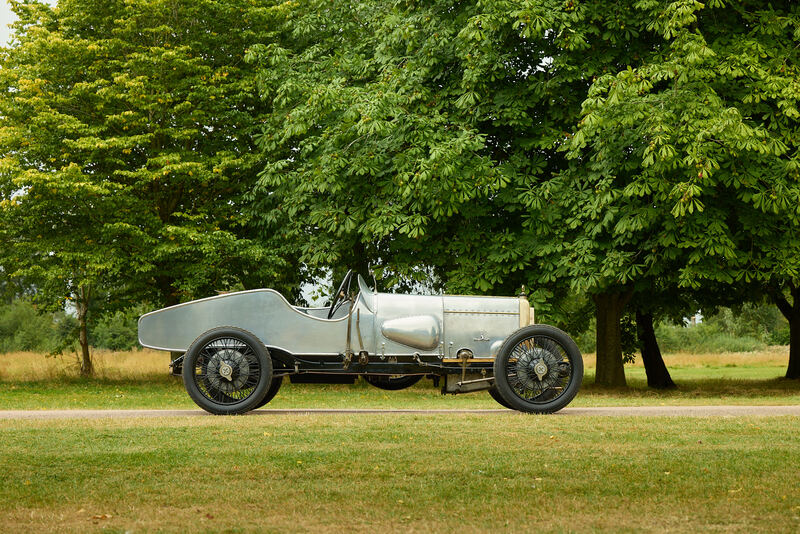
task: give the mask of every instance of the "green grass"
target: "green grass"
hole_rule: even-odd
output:
[[[782,378],[786,372],[786,365],[777,366],[728,364],[729,365],[707,365],[687,367],[675,367],[668,369],[674,381],[679,382],[690,382],[694,380],[725,379],[768,380]],[[628,367],[625,372],[628,379],[641,380],[647,381],[644,367]]]
[[[622,532],[657,531],[796,532],[800,527],[800,417],[755,418],[613,418],[528,416],[510,412],[490,415],[446,414],[329,414],[226,417],[71,420],[0,420],[0,524],[3,531],[223,532],[440,532],[465,531]],[[780,379],[786,368],[768,354],[760,360],[733,357],[675,357],[669,368],[680,390],[663,392],[648,390],[642,367],[627,368],[630,389],[614,390],[593,387],[592,366],[573,406],[725,404],[799,404],[800,382]],[[159,373],[163,362],[152,356],[150,368],[140,368],[134,353],[99,379],[82,380],[48,369],[34,374],[37,356],[8,358],[0,387],[0,409],[151,408],[195,408],[178,379]],[[285,385],[268,408],[498,408],[486,392],[444,397],[427,380],[408,390],[388,393],[361,382],[354,385]],[[38,378],[21,380],[28,372]]]
[[[0,523],[6,531],[112,531],[341,532],[422,532],[483,531],[606,532],[666,531],[796,532],[800,526],[800,492],[796,479],[800,468],[800,418],[614,418],[525,416],[511,412],[488,416],[458,415],[282,415],[218,418],[169,418],[129,420],[1,421]]]

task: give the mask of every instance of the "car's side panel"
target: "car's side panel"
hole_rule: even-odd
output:
[[[422,355],[439,355],[442,347],[442,327],[441,323],[442,311],[442,296],[427,296],[378,293],[375,300],[376,313],[375,332],[375,339],[378,340],[377,354],[387,356],[408,355],[418,352]],[[398,320],[400,325],[405,325],[411,345],[398,342],[405,336],[399,335]],[[437,328],[426,325],[431,321],[438,323]],[[389,322],[388,328],[384,329],[385,322]],[[425,338],[422,342],[418,340]]]
[[[408,356],[416,352],[426,356],[436,355],[445,358],[456,358],[460,349],[469,349],[477,359],[494,357],[503,340],[528,320],[519,299],[505,297],[445,296],[429,296],[374,293],[359,279],[362,288],[350,320],[350,349],[357,353],[362,350],[378,356]],[[143,315],[139,321],[139,339],[143,346],[163,350],[184,352],[196,338],[210,329],[223,326],[232,326],[252,332],[269,347],[278,348],[296,355],[335,355],[344,353],[347,346],[348,303],[341,307],[333,320],[326,320],[327,310],[322,308],[312,309],[294,307],[279,293],[269,288],[222,295],[181,304]]]
[[[460,349],[470,349],[475,357],[494,357],[504,339],[520,327],[520,301],[516,298],[500,297],[456,296],[444,295],[443,300],[444,335],[446,342],[445,358],[456,358]]]
[[[343,351],[346,343],[347,316],[332,320],[322,319],[295,309],[277,292],[268,288],[221,295],[177,305],[143,315],[139,321],[139,341],[144,346],[160,350],[185,351],[199,335],[215,327],[232,326],[252,332],[269,347],[280,348],[294,354],[336,354]],[[371,319],[361,309],[360,316],[362,331],[366,322],[369,335],[364,342],[374,344]]]

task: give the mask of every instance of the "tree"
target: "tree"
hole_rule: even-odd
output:
[[[752,299],[767,291],[790,322],[792,340],[787,378],[800,378],[800,272],[800,164],[797,99],[800,95],[797,40],[800,35],[800,12],[797,5],[762,2],[730,3],[660,2],[640,2],[662,39],[653,55],[637,67],[598,78],[584,104],[585,114],[572,141],[573,155],[588,172],[583,204],[602,213],[620,213],[604,229],[617,238],[633,228],[641,240],[615,243],[611,250],[618,254],[617,281],[661,272],[665,264],[671,265],[680,286],[694,288],[714,283],[748,287],[760,284]],[[592,186],[597,200],[590,200]]]
[[[567,161],[560,148],[579,119],[581,106],[594,77],[627,66],[649,50],[644,13],[604,2],[506,1],[476,2],[383,2],[354,5],[312,1],[282,12],[294,38],[292,45],[255,47],[249,57],[260,65],[259,85],[273,112],[259,144],[269,162],[254,192],[256,202],[276,193],[293,222],[287,231],[304,244],[301,260],[315,266],[349,260],[356,243],[373,259],[410,277],[430,266],[449,290],[516,293],[522,283],[534,289],[533,298],[539,311],[556,312],[553,300],[569,295],[559,269],[561,217],[545,205],[531,207],[531,194]],[[277,213],[257,208],[258,216],[269,222]]]
[[[163,306],[237,286],[252,287],[267,283],[296,296],[301,269],[278,233],[262,227],[260,235],[244,212],[248,192],[264,162],[253,141],[268,110],[255,91],[252,67],[242,60],[249,45],[271,41],[272,2],[153,0],[143,2],[64,0],[55,8],[36,2],[11,2],[20,20],[14,25],[14,39],[0,59],[0,115],[3,119],[0,142],[0,194],[2,201],[3,264],[8,274],[21,274],[36,282],[38,299],[55,304],[74,298],[86,340],[86,318],[81,316],[95,290],[109,296],[108,306],[145,300]]]
[[[457,206],[496,188],[492,174],[479,150],[482,143],[476,131],[449,119],[437,109],[427,114],[408,113],[436,98],[431,90],[402,74],[395,87],[382,88],[380,81],[393,75],[381,71],[395,68],[392,48],[380,54],[380,35],[389,31],[386,46],[400,47],[402,36],[391,27],[404,16],[422,20],[428,9],[394,12],[390,2],[351,5],[311,2],[285,12],[287,32],[291,31],[294,39],[290,49],[274,45],[254,48],[250,57],[261,65],[260,88],[274,111],[259,144],[269,162],[255,191],[254,215],[274,225],[285,212],[292,222],[283,229],[302,245],[302,260],[313,266],[328,266],[346,263],[380,262],[399,277],[415,277],[418,265],[442,265],[423,258],[445,258],[442,241],[425,233],[427,227],[457,213]],[[432,65],[449,63],[455,51],[447,42],[457,29],[451,28],[436,36],[439,49],[425,56],[431,64],[423,76],[436,76]],[[270,202],[274,190],[282,200],[278,211],[264,209],[259,202]],[[445,169],[451,176],[448,187],[431,179],[434,172]],[[457,9],[456,18],[462,21],[470,10]],[[424,28],[414,34],[422,40]],[[434,12],[443,8],[440,4],[429,9]]]

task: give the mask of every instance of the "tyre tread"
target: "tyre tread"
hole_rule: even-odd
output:
[[[583,377],[583,362],[581,353],[577,345],[568,334],[554,326],[548,325],[530,325],[516,331],[507,338],[499,350],[494,364],[495,384],[496,391],[509,405],[513,409],[527,413],[544,414],[554,413],[569,404],[578,393]],[[513,392],[502,365],[507,353],[522,340],[533,336],[543,336],[550,337],[561,344],[564,349],[572,355],[573,377],[563,394],[549,403],[541,404],[528,403]]]
[[[185,353],[184,362],[182,373],[185,389],[194,402],[203,409],[215,415],[239,415],[257,408],[268,392],[272,379],[272,362],[269,350],[259,338],[253,333],[241,328],[232,326],[219,326],[206,331],[201,334],[194,340]],[[237,334],[243,335],[248,344],[252,341],[256,343],[254,350],[261,351],[264,358],[264,364],[261,371],[262,375],[261,380],[253,394],[236,405],[219,405],[208,399],[200,393],[194,381],[194,356],[193,351],[198,343],[205,338],[213,336],[223,332],[233,337]]]

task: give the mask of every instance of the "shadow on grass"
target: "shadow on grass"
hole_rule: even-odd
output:
[[[670,389],[666,390],[649,388],[645,379],[635,378],[627,378],[627,387],[608,388],[594,384],[594,376],[586,376],[581,387],[581,394],[604,397],[660,398],[665,399],[719,397],[742,397],[747,398],[770,397],[788,397],[800,395],[800,380],[792,380],[783,378],[761,379],[726,378],[707,378],[675,379],[677,389]]]
[[[742,396],[795,395],[800,394],[800,380],[792,380],[783,378],[763,379],[729,378],[687,378],[675,380],[678,389],[662,390],[649,388],[645,379],[630,376],[627,380],[627,387],[605,387],[594,384],[594,376],[590,374],[585,376],[581,388],[581,394],[625,396],[655,396],[664,398],[694,396],[717,396],[721,395]],[[182,377],[165,374],[154,374],[134,378],[130,377],[97,377],[91,378],[67,376],[58,378],[46,378],[30,380],[0,380],[0,384],[20,387],[29,386],[60,387],[119,387],[123,386],[144,387],[183,387]],[[354,384],[311,384],[305,385],[291,384],[286,380],[283,388],[313,389],[331,391],[379,391],[362,379],[358,379]],[[434,389],[430,380],[424,380],[406,391],[410,392],[430,393]]]

